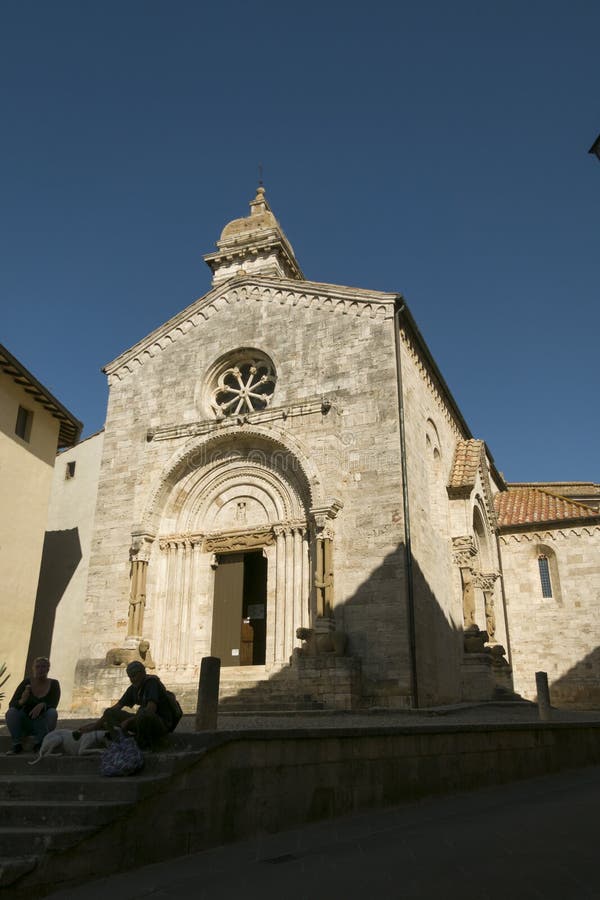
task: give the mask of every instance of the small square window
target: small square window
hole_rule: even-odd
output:
[[[74,477],[75,473],[76,465],[76,461],[70,461],[66,463],[65,475],[65,479],[70,479]]]
[[[26,442],[30,441],[31,430],[33,417],[33,412],[19,405],[15,429],[16,435]]]

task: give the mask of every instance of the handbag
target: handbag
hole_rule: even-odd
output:
[[[118,728],[116,737],[105,751],[100,756],[100,775],[108,777],[129,776],[141,771],[144,765],[144,756],[133,737],[125,734]]]

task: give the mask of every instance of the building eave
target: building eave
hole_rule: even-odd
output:
[[[60,423],[59,429],[58,450],[73,446],[79,439],[83,425],[54,395],[37,380],[34,375],[8,351],[4,346],[0,344],[0,370],[6,374],[30,396],[32,400],[40,405]]]
[[[456,402],[441,372],[430,351],[406,302],[400,295],[396,295],[400,319],[404,327],[409,330],[419,350],[435,378],[444,397],[459,427],[463,432],[464,438],[472,439],[473,435]],[[503,490],[506,486],[504,478],[498,470],[488,446],[484,441],[485,454],[490,466],[490,474],[498,487]]]

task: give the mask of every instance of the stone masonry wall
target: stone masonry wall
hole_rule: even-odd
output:
[[[142,517],[151,492],[169,463],[185,444],[186,437],[148,442],[147,429],[207,419],[201,400],[205,373],[218,357],[239,347],[255,347],[272,357],[279,377],[272,408],[324,396],[333,402],[336,415],[281,418],[276,424],[302,443],[320,474],[328,496],[338,496],[345,504],[336,521],[335,558],[336,618],[349,635],[350,652],[360,655],[367,680],[381,686],[382,703],[388,695],[400,698],[408,693],[408,668],[402,544],[403,536],[401,473],[395,390],[394,338],[391,318],[357,308],[345,314],[321,302],[275,299],[259,292],[252,295],[240,293],[220,300],[217,309],[207,320],[176,334],[174,342],[161,350],[156,346],[122,379],[112,376],[81,650],[81,658],[99,658],[126,638],[131,530]],[[147,608],[152,607],[150,572]]]
[[[462,653],[462,607],[459,572],[452,564],[450,533],[450,513],[447,486],[457,441],[463,437],[449,407],[408,334],[402,333],[402,375],[404,400],[411,538],[414,571],[419,697],[421,705],[455,701],[460,698],[460,661]]]
[[[551,531],[505,534],[500,539],[508,613],[515,688],[526,699],[536,699],[535,671],[548,672],[551,700],[557,706],[572,706],[582,708],[597,708],[600,704],[600,550],[600,526],[568,527]],[[549,557],[553,597],[543,599],[537,558],[540,550]]]

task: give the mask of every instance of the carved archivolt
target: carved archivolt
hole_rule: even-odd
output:
[[[246,275],[234,286],[229,281],[198,300],[130,350],[104,368],[110,384],[115,380],[122,381],[144,364],[147,360],[178,340],[181,336],[211,318],[220,308],[249,300],[286,305],[328,310],[334,313],[368,318],[381,322],[393,317],[394,295],[353,289],[350,295],[337,287],[305,282],[299,291],[296,283],[294,288],[279,288],[267,279],[250,279]]]
[[[306,503],[320,505],[325,503],[321,478],[315,467],[298,441],[289,435],[284,435],[273,427],[262,426],[231,426],[227,431],[192,439],[173,456],[158,479],[151,493],[144,512],[140,530],[155,535],[164,509],[177,483],[191,473],[216,467],[237,457],[253,465],[255,472],[262,465],[270,460],[277,471],[281,472],[282,465],[295,464],[292,483],[296,485],[301,495],[306,495]],[[263,472],[267,471],[266,464],[262,466]]]

